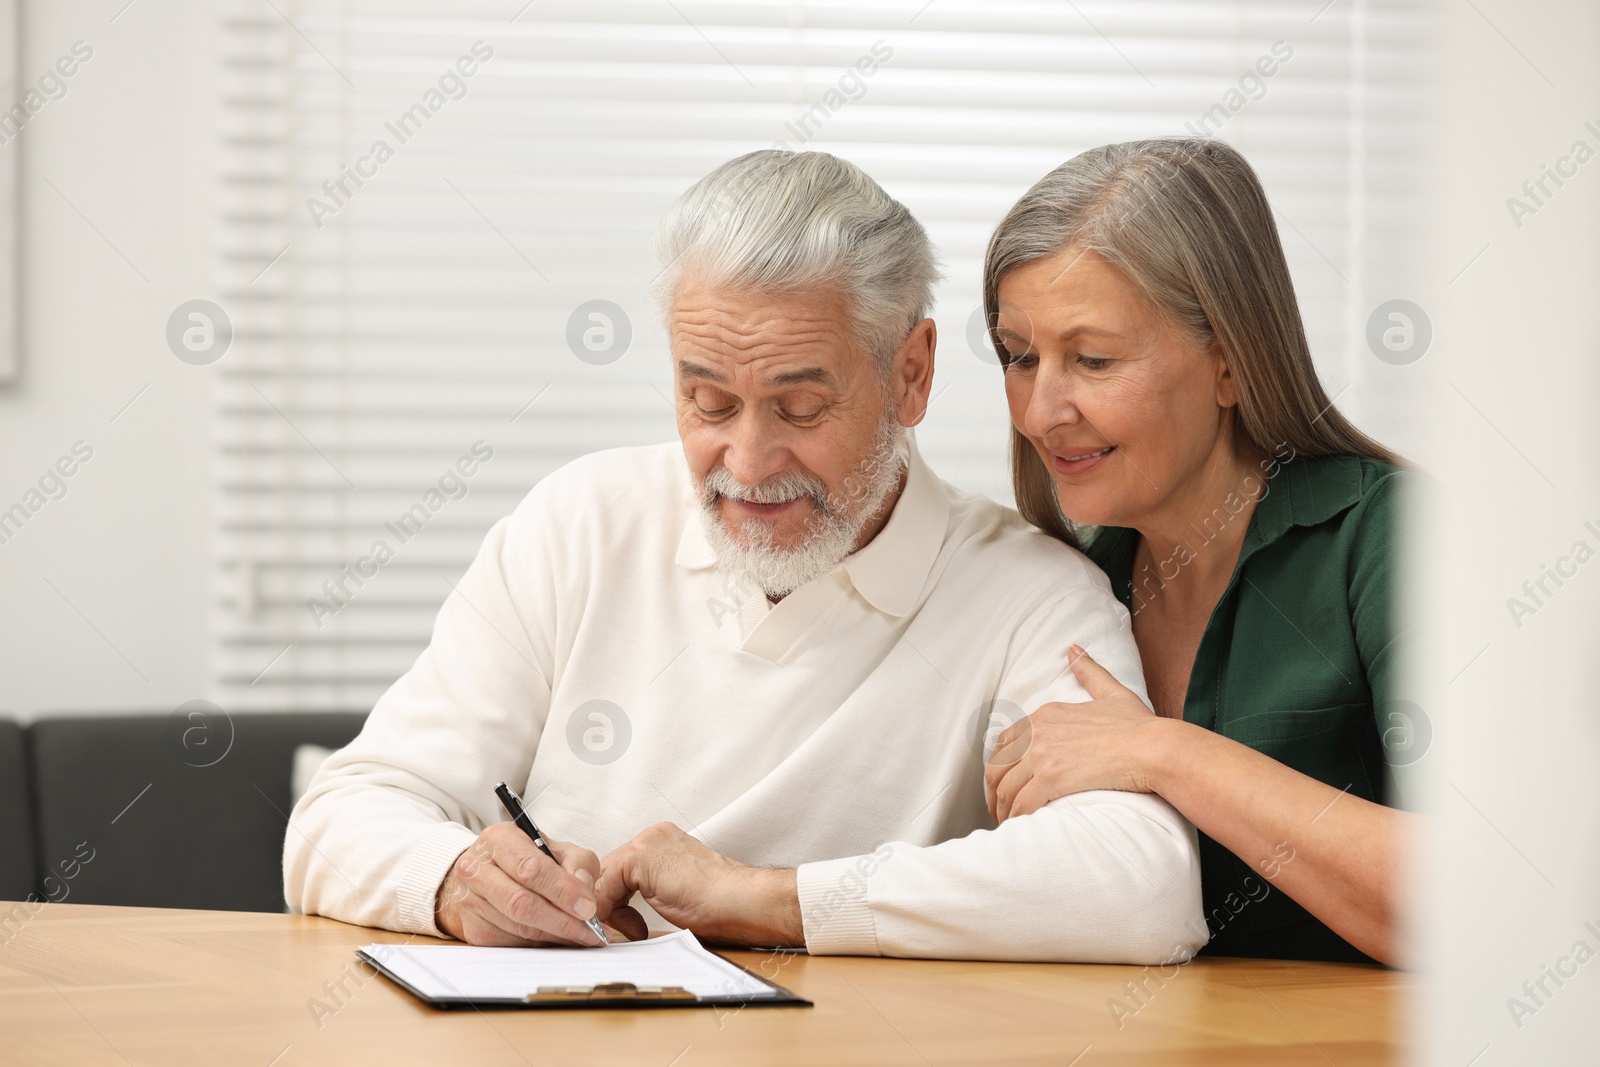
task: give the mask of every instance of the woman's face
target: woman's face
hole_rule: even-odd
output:
[[[1097,254],[1069,250],[1013,269],[999,283],[998,332],[1010,355],[1004,381],[1012,422],[1037,451],[1055,481],[1062,513],[1079,523],[1140,527],[1183,504],[1183,488],[1204,485],[1207,466],[1232,462],[1229,408],[1237,402],[1234,384],[1217,347],[1198,347],[1142,297],[1127,277]]]

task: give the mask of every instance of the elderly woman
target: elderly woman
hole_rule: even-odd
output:
[[[1013,424],[1013,474],[1019,510],[1034,524],[1069,544],[1086,527],[1083,550],[1103,568],[1129,612],[1154,712],[1073,644],[1074,671],[1094,699],[1086,704],[1049,704],[1003,733],[986,773],[990,810],[1001,823],[1069,794],[1106,788],[1160,794],[1199,828],[1210,954],[1393,962],[1399,952],[1399,854],[1413,817],[1387,806],[1387,768],[1378,725],[1398,686],[1391,582],[1395,513],[1405,480],[1392,453],[1357,430],[1335,409],[1317,379],[1270,207],[1254,171],[1234,149],[1212,140],[1164,139],[1106,146],[1081,154],[1045,177],[1012,208],[988,245],[983,289]]]

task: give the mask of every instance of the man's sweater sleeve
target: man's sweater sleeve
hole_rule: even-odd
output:
[[[1188,958],[1208,940],[1201,902],[1199,863],[1195,830],[1177,811],[1156,795],[1094,790],[1057,799],[1035,813],[928,847],[890,841],[871,854],[801,865],[798,884],[807,950],[812,953],[960,959],[1158,964]],[[1076,641],[1122,682],[1146,698],[1143,677],[1126,610],[1113,597],[1098,570],[1084,586],[1044,606],[1018,630],[997,696],[1030,712],[1050,701],[1081,702],[1089,698],[1066,667],[1067,646]]]
[[[362,925],[435,935],[434,905],[437,889],[455,860],[485,826],[504,818],[483,783],[504,779],[520,788],[526,780],[549,709],[552,656],[545,620],[528,617],[528,604],[554,604],[552,568],[540,558],[537,489],[516,513],[494,525],[469,569],[442,604],[430,643],[412,668],[380,698],[358,738],[328,759],[289,818],[284,855],[285,895],[291,909]]]

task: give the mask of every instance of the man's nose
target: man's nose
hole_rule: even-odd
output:
[[[786,469],[788,462],[788,450],[773,432],[751,413],[742,413],[734,419],[722,457],[723,465],[738,482],[746,486],[755,486]]]

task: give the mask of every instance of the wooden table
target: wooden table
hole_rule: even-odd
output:
[[[1337,1065],[1391,1064],[1404,1058],[1396,1037],[1399,994],[1416,988],[1417,978],[1372,967],[1201,958],[1175,971],[1121,966],[970,963],[731,953],[731,958],[816,1002],[812,1009],[521,1012],[432,1010],[380,977],[364,977],[351,952],[361,944],[424,940],[302,916],[47,904],[32,916],[0,926],[0,1063],[90,1065],[219,1064],[277,1067],[322,1063],[517,1065],[588,1064],[693,1067],[710,1064],[1028,1064],[1093,1067],[1104,1064]]]

